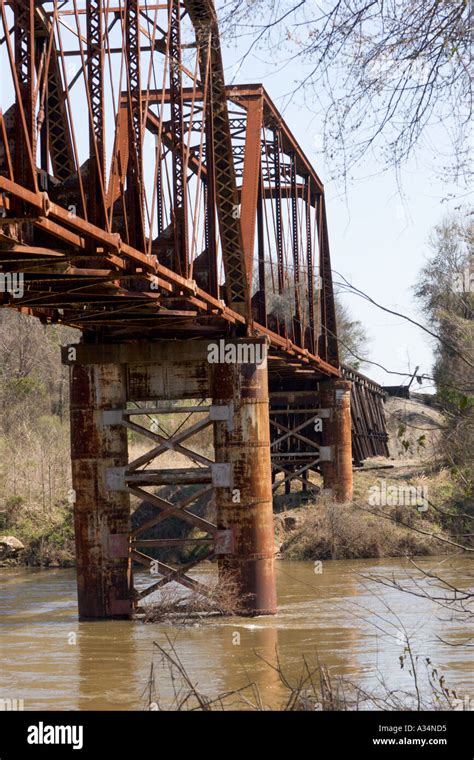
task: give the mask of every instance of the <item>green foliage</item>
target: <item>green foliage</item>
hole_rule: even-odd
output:
[[[9,530],[15,524],[25,502],[24,498],[18,495],[8,497],[5,501],[4,507],[0,512],[0,531],[4,532]]]
[[[5,506],[8,511],[12,510],[16,508],[21,507],[24,503],[24,498],[20,496],[16,495],[10,497],[6,499]]]
[[[443,403],[445,407],[453,411],[461,412],[474,406],[474,397],[463,393],[456,389],[451,387],[441,386],[438,391],[438,399]]]
[[[72,509],[63,505],[55,510],[54,514],[39,522],[37,516],[33,518],[29,517],[23,520],[19,520],[15,527],[15,534],[26,546],[25,557],[27,564],[43,566],[68,566],[74,563],[74,530]]]
[[[3,391],[6,396],[14,399],[16,403],[20,403],[26,398],[34,394],[41,395],[45,393],[44,383],[40,380],[31,376],[25,377],[16,377],[4,379],[3,384]]]
[[[398,428],[397,433],[397,437],[404,453],[410,452],[409,453],[413,454],[415,450],[412,444],[408,438],[404,438],[407,431],[407,426],[403,423],[401,423]],[[416,451],[418,452],[420,448],[425,448],[427,439],[425,434],[421,434],[415,441],[416,445]]]

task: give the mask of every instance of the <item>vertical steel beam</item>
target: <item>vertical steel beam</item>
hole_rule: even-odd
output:
[[[257,231],[258,263],[259,286],[258,297],[258,320],[260,324],[267,326],[266,289],[265,264],[265,241],[264,218],[264,206],[263,191],[264,193],[262,172],[260,171],[258,194],[257,213]]]
[[[16,182],[27,188],[36,190],[36,134],[35,111],[35,32],[34,11],[35,3],[31,0],[16,0],[12,3],[14,16],[14,30],[15,74],[18,86],[15,107],[16,119],[15,178]]]
[[[307,347],[313,354],[316,348],[315,343],[315,330],[314,307],[314,280],[312,243],[311,204],[311,179],[309,174],[306,179],[306,242],[307,264],[307,280],[308,294],[309,316],[310,339]]]
[[[175,243],[175,269],[182,277],[188,277],[188,245],[187,222],[187,191],[184,132],[181,57],[181,0],[170,0],[170,97],[171,121],[174,144],[172,153],[173,159],[173,220]]]
[[[321,287],[320,294],[321,324],[321,333],[318,354],[326,361],[334,366],[339,367],[339,356],[335,307],[328,233],[324,194],[319,194],[317,202],[317,217],[319,248],[320,254],[319,258]]]
[[[163,174],[162,163],[163,159],[161,146],[158,141],[158,136],[157,134],[156,159],[157,163],[156,186],[157,220],[157,234],[159,238],[162,234],[164,229],[164,219],[163,196]]]
[[[37,143],[39,140],[39,160],[40,166],[43,172],[43,189],[47,191],[47,182],[46,178],[48,173],[49,153],[50,136],[49,131],[50,122],[49,113],[49,80],[48,71],[46,75],[43,75],[42,79],[38,84],[38,97],[40,102],[40,106],[36,125],[37,131]],[[47,65],[47,42],[44,37],[36,42],[35,49],[35,68],[39,72],[41,68],[41,62],[44,61],[44,65]]]
[[[201,59],[201,80],[206,81],[207,64],[210,58],[209,79],[213,102],[213,127],[215,150],[216,203],[218,214],[221,248],[226,278],[225,287],[228,305],[240,313],[250,316],[250,284],[247,276],[243,246],[241,221],[237,212],[239,208],[239,201],[233,155],[223,63],[221,52],[217,17],[213,0],[183,0],[196,32],[196,39]]]
[[[107,210],[113,209],[115,203],[123,195],[124,191],[130,157],[130,126],[127,106],[122,105],[118,111],[115,130],[115,135],[108,189],[107,196]]]
[[[253,363],[215,364],[213,374],[213,398],[215,404],[232,404],[234,409],[233,420],[229,430],[226,422],[217,422],[215,426],[215,447],[216,461],[231,464],[232,480],[231,488],[215,488],[218,528],[231,531],[233,536],[233,553],[222,556],[219,561],[219,570],[222,578],[229,574],[235,582],[244,615],[272,614],[276,612],[276,597],[274,555],[274,532],[273,528],[268,379],[266,362],[261,364]],[[265,350],[265,344],[262,340],[261,347]]]
[[[205,120],[206,136],[206,149],[205,153],[206,163],[205,196],[205,235],[206,249],[208,253],[209,269],[209,292],[215,297],[219,297],[217,251],[216,197],[215,162],[215,153],[213,103],[212,88],[208,86]]]
[[[139,0],[127,0],[125,18],[125,33],[126,61],[128,76],[128,99],[130,124],[129,133],[129,158],[127,170],[127,190],[128,232],[129,244],[142,251],[146,248],[144,216],[144,196],[142,179],[143,175],[142,99],[140,65],[140,5]]]
[[[274,175],[275,197],[275,213],[276,235],[277,256],[278,278],[278,284],[279,294],[282,295],[284,290],[284,273],[283,250],[283,235],[282,212],[281,181],[280,144],[280,140],[278,128],[274,129]]]
[[[106,229],[105,200],[105,127],[104,104],[104,50],[103,27],[103,0],[91,0],[86,4],[87,42],[87,57],[88,91],[90,108],[89,125],[89,204],[88,211],[89,221]]]
[[[344,380],[329,380],[320,382],[320,408],[331,410],[329,418],[323,420],[322,437],[323,445],[331,448],[331,459],[320,463],[325,488],[331,490],[334,500],[341,503],[352,500],[353,494],[352,452],[351,407],[350,401],[352,382]]]
[[[104,425],[104,411],[124,407],[126,396],[124,366],[118,364],[74,365],[71,370],[71,445],[73,488],[75,493],[75,506],[74,510],[79,614],[83,617],[96,618],[128,617],[131,613],[130,590],[132,586],[128,550],[128,538],[130,531],[130,507],[128,493],[108,490],[107,471],[109,467],[126,467],[128,459],[126,430],[122,425]]]
[[[300,293],[299,241],[298,216],[298,201],[297,180],[296,157],[293,151],[290,158],[291,162],[291,201],[292,223],[292,244],[293,254],[294,276],[293,280],[294,282],[295,314],[293,322],[294,336],[295,344],[302,345],[302,325],[301,316]]]
[[[41,132],[42,166],[44,170],[49,157],[53,175],[61,181],[67,180],[76,170],[74,152],[67,108],[67,99],[63,84],[61,69],[61,59],[52,38],[54,22],[44,11],[40,3],[36,3],[35,22],[37,71],[40,71],[39,62],[42,56],[47,70],[43,74],[43,92],[39,96],[44,102],[44,120]]]
[[[46,112],[45,117],[48,130],[49,144],[53,173],[59,180],[64,181],[74,174],[76,170],[69,119],[66,103],[66,94],[63,87],[59,60],[56,51],[52,49],[49,64],[48,73],[47,96],[45,107]]]
[[[241,202],[241,219],[243,243],[248,281],[252,283],[253,267],[253,259],[255,240],[256,220],[259,186],[259,181],[261,170],[261,140],[263,113],[263,96],[246,101],[247,114],[244,163]]]

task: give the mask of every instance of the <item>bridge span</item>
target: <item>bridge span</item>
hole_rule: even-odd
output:
[[[352,499],[352,465],[374,455],[388,456],[382,390],[375,382],[340,364],[324,186],[262,84],[226,86],[216,14],[212,0],[169,0],[157,3],[134,0],[92,0],[82,9],[73,1],[0,0],[0,66],[2,83],[0,125],[0,304],[50,323],[72,326],[82,332],[80,343],[63,348],[63,361],[70,367],[71,435],[79,610],[82,617],[130,617],[145,597],[172,581],[206,594],[206,587],[191,572],[203,560],[217,560],[220,575],[235,582],[244,615],[276,612],[272,494],[296,481],[307,491],[312,471],[322,475],[326,498],[342,502]],[[183,521],[193,528],[189,537],[146,539],[146,530],[167,520]],[[156,506],[156,515],[142,528],[131,530],[131,495]],[[196,548],[193,560],[174,566],[146,552],[186,545]],[[196,452],[191,440],[212,428],[214,457]],[[150,450],[129,462],[129,432],[149,440]],[[149,587],[137,591],[132,580],[135,562],[154,572]],[[192,505],[203,498],[214,501],[215,520],[200,515]],[[173,434],[164,434],[159,417],[172,414],[183,420]],[[174,498],[164,498],[162,487],[174,487]],[[188,465],[169,467],[174,455]]]

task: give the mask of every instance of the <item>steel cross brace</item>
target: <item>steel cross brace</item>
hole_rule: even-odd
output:
[[[278,420],[270,419],[270,426],[278,432],[284,433],[271,442],[272,455],[272,466],[274,473],[281,471],[285,476],[283,480],[274,482],[273,489],[275,491],[293,479],[303,480],[302,476],[310,469],[314,469],[321,461],[331,461],[333,454],[332,447],[321,446],[317,441],[303,435],[300,431],[319,420],[330,417],[330,409],[294,410],[279,409],[275,408],[271,411],[271,416],[293,415],[310,411],[311,416],[292,428]],[[305,451],[280,451],[276,448],[285,441],[289,442],[291,438],[301,442],[309,449]],[[297,458],[312,459],[301,467],[292,470],[288,469],[290,463],[297,464]]]
[[[160,509],[160,513],[132,533],[128,539],[132,558],[151,569],[155,569],[164,576],[149,587],[139,592],[135,590],[135,603],[172,581],[203,594],[209,592],[206,587],[188,576],[187,571],[204,559],[208,560],[220,554],[231,553],[233,548],[233,540],[228,530],[218,530],[217,525],[185,509],[198,499],[212,493],[214,487],[229,487],[232,475],[230,465],[215,462],[180,444],[217,421],[226,421],[228,426],[232,425],[233,410],[231,405],[213,405],[209,407],[151,407],[132,409],[107,410],[103,412],[102,421],[103,425],[121,425],[160,444],[131,462],[126,468],[108,468],[107,480],[110,490],[124,490]],[[204,413],[205,417],[186,429],[167,437],[133,422],[129,418],[136,415],[181,413],[181,414]],[[210,545],[210,551],[195,561],[180,567],[174,568],[139,551],[137,547],[163,547],[186,545]],[[207,534],[203,537],[187,539],[144,539],[140,536],[147,530],[172,517],[177,517]],[[177,486],[190,482],[196,483],[200,481],[202,487],[196,492],[174,503],[149,492],[139,485],[150,486],[162,484],[164,479]],[[153,471],[138,469],[171,450],[204,467]]]
[[[293,479],[298,479],[302,480],[302,475],[309,470],[314,468],[321,461],[319,457],[306,464],[302,467],[293,471],[286,468],[283,465],[279,464],[277,468],[275,467],[278,471],[282,471],[286,476],[283,480],[275,482],[272,487],[275,492],[279,486],[280,487]]]

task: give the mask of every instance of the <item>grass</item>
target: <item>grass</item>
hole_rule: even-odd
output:
[[[414,653],[408,639],[399,660],[400,668],[408,668],[412,685],[410,690],[391,689],[383,677],[379,679],[378,687],[370,691],[365,687],[347,678],[333,676],[327,667],[316,658],[302,655],[300,676],[295,679],[289,679],[276,649],[274,662],[269,662],[255,652],[255,656],[264,662],[269,671],[273,671],[280,683],[282,695],[278,710],[286,712],[315,711],[354,711],[365,710],[406,711],[435,710],[448,711],[457,709],[458,698],[456,692],[448,687],[443,676],[428,657],[421,658]],[[146,709],[153,711],[165,710],[174,711],[219,711],[248,710],[257,712],[275,709],[264,703],[257,684],[251,681],[239,688],[211,696],[204,693],[188,672],[180,657],[174,642],[166,635],[168,647],[164,647],[154,641],[155,650],[159,660],[157,664],[153,658],[143,697]],[[170,705],[162,703],[158,689],[163,677],[156,674],[158,664],[164,670],[173,686],[173,697]]]
[[[280,554],[284,559],[301,560],[355,559],[439,554],[448,551],[452,552],[454,548],[432,537],[432,533],[447,538],[447,532],[459,518],[451,515],[457,505],[454,491],[449,489],[449,473],[443,471],[427,476],[420,468],[406,468],[402,471],[395,470],[358,472],[354,474],[354,498],[352,503],[337,505],[319,499],[275,517],[276,531],[280,541]],[[387,486],[404,484],[425,485],[430,503],[427,512],[421,512],[414,506],[397,506],[371,507],[368,502],[369,488],[376,483],[379,477],[384,477]],[[431,505],[440,505],[441,511],[434,509]]]

